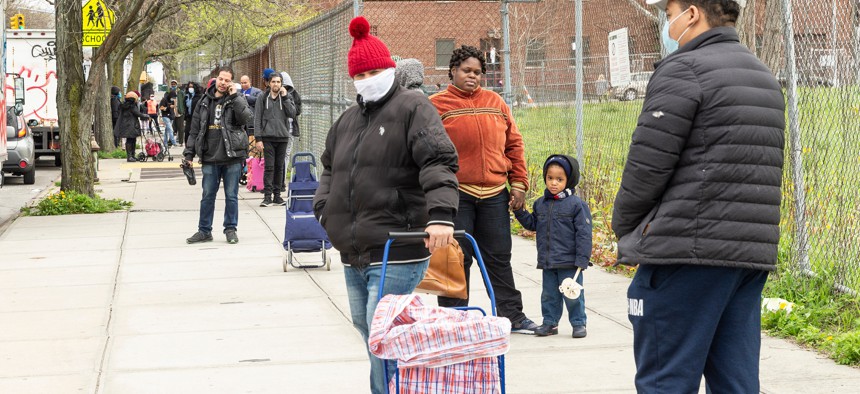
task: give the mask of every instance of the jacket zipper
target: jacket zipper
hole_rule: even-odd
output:
[[[367,130],[370,123],[367,119],[369,116],[363,116],[365,122],[365,126],[359,134],[358,138],[355,145],[355,149],[353,151],[352,164],[349,181],[349,204],[351,216],[351,233],[352,235],[351,239],[353,248],[358,255],[360,252],[356,244],[356,215],[354,207],[354,181],[355,177],[354,176],[357,164],[357,154],[362,140]]]
[[[555,200],[550,201],[549,211],[547,217],[547,250],[546,257],[547,259],[546,264],[546,268],[550,268],[550,264],[551,256],[550,257],[552,233],[551,230],[552,215],[552,211],[554,206]]]

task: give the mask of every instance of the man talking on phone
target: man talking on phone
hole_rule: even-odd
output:
[[[225,195],[224,232],[227,242],[231,244],[238,243],[237,231],[238,213],[238,188],[243,162],[247,156],[248,138],[244,127],[253,123],[253,114],[244,96],[236,93],[240,90],[233,82],[234,72],[230,67],[222,67],[219,71],[216,81],[204,94],[194,111],[190,131],[184,153],[183,166],[190,167],[196,154],[202,166],[202,198],[200,204],[198,231],[186,241],[190,244],[213,241],[212,228],[216,194],[223,179]]]

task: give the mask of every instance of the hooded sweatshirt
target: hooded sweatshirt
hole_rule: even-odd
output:
[[[409,90],[416,90],[420,91],[424,81],[424,66],[419,60],[410,58],[411,59],[402,59],[396,63],[395,77],[395,81],[402,87]]]
[[[255,134],[255,138],[265,142],[287,142],[291,134],[291,124],[296,115],[296,107],[290,94],[283,96],[278,94],[273,99],[269,88],[262,95],[258,97],[258,102],[255,108],[254,124]]]

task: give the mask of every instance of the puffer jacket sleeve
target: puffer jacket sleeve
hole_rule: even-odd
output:
[[[681,154],[688,140],[697,110],[702,100],[702,91],[696,76],[689,66],[679,61],[671,61],[660,66],[649,82],[643,108],[633,135],[619,190],[615,200],[612,219],[612,229],[619,238],[633,231],[643,219],[658,203],[673,175]]]
[[[254,116],[247,101],[243,95],[234,93],[233,96],[233,109],[235,126],[253,126]]]
[[[459,202],[458,184],[455,173],[459,169],[456,149],[447,134],[436,109],[426,98],[422,97],[415,109],[407,131],[407,142],[413,159],[419,168],[419,180],[426,197],[428,211],[430,220],[428,224],[445,224],[453,227],[453,219],[456,213]]]
[[[575,213],[574,218],[574,222],[576,249],[576,256],[575,265],[583,269],[588,269],[592,251],[593,233],[592,215],[588,206],[584,201],[579,201],[579,208]]]

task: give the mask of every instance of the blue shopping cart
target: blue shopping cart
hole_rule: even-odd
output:
[[[401,394],[402,384],[406,384],[407,392],[437,392],[439,386],[448,393],[448,388],[456,387],[465,392],[494,392],[497,388],[501,394],[505,394],[505,363],[504,354],[496,357],[479,358],[452,366],[459,369],[457,376],[469,376],[478,377],[482,381],[455,381],[445,380],[446,376],[433,375],[434,380],[428,381],[423,379],[433,374],[425,374],[426,370],[431,368],[397,368],[397,360],[384,360],[384,376],[389,376],[389,367],[394,368],[394,380],[397,394]],[[471,235],[462,230],[454,231],[454,236],[467,239],[471,244],[489,297],[492,316],[497,316],[495,296],[486,268],[476,241]],[[427,238],[429,234],[422,232],[390,232],[384,250],[378,294],[378,300],[382,300],[390,247],[393,242],[398,239],[406,239]],[[488,315],[483,308],[473,306],[452,308],[460,310],[472,310],[480,312],[484,316]],[[386,393],[391,392],[386,384]],[[487,371],[493,372],[487,375]]]

